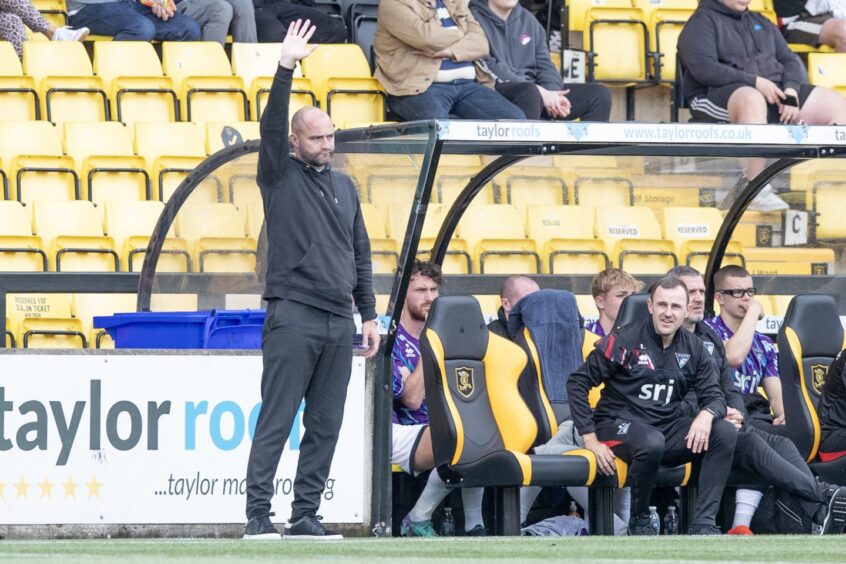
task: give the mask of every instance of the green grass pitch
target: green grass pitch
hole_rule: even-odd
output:
[[[757,562],[771,564],[786,562],[846,562],[846,536],[812,537],[808,536],[708,537],[679,537],[633,538],[593,537],[544,539],[538,538],[438,539],[350,539],[338,542],[280,541],[247,542],[238,540],[149,539],[139,540],[84,540],[0,541],[0,560],[33,563],[41,562],[68,563],[116,562],[120,564],[166,562],[186,564],[197,562],[237,563],[279,561],[293,562],[312,561],[377,564],[381,563],[404,564],[417,561],[438,562],[539,562],[552,561],[575,562],[686,562]]]

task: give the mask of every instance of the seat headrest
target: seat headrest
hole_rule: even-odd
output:
[[[832,296],[820,294],[797,295],[791,300],[783,321],[783,327],[791,327],[796,333],[802,345],[803,356],[834,356],[843,348],[843,340],[844,332],[838,314],[836,302]]]
[[[438,335],[444,350],[445,361],[454,358],[482,360],[486,353],[488,342],[488,330],[479,303],[473,296],[441,296],[435,299],[430,309],[424,329],[431,329]]]
[[[641,321],[650,315],[648,309],[647,302],[650,294],[642,293],[628,295],[620,305],[615,323],[615,328]]]

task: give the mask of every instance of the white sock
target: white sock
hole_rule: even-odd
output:
[[[465,531],[469,531],[479,525],[484,526],[482,514],[482,501],[484,492],[484,488],[462,488],[461,492],[464,515]]]
[[[529,486],[520,488],[520,520],[521,524],[526,522],[528,514],[532,507],[542,488],[538,486]]]
[[[437,471],[433,469],[430,474],[426,485],[415,505],[409,513],[409,517],[411,521],[416,523],[421,522],[430,521],[435,510],[440,503],[448,494],[450,489],[440,478]]]
[[[732,528],[740,526],[749,526],[756,510],[764,494],[756,490],[738,489],[736,493],[736,498],[735,513]]]

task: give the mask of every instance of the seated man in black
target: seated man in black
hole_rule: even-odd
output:
[[[583,366],[568,377],[567,388],[572,415],[577,429],[583,436],[585,447],[595,453],[599,471],[606,476],[616,473],[614,458],[618,456],[629,465],[628,483],[632,489],[632,506],[629,524],[629,535],[654,535],[659,533],[650,524],[650,496],[661,464],[673,466],[692,461],[700,463],[699,492],[695,514],[689,529],[690,534],[716,535],[721,533],[714,521],[731,465],[737,434],[732,424],[725,420],[726,404],[718,382],[717,367],[699,338],[680,328],[687,312],[688,295],[686,286],[675,277],[665,277],[656,282],[651,291],[648,303],[650,317],[618,329],[599,341]],[[680,416],[681,402],[690,389],[694,391],[701,409],[694,418]],[[590,389],[602,383],[604,387],[595,411],[591,411],[588,399]]]
[[[819,415],[821,430],[820,459],[824,462],[831,461],[846,455],[846,372],[844,368],[846,364],[846,351],[841,351],[830,367],[825,378],[819,404]]]

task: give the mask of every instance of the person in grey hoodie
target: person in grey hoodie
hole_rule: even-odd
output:
[[[558,119],[590,121],[609,121],[611,106],[611,97],[608,88],[599,83],[567,84],[566,89],[560,74],[551,61],[544,30],[535,17],[516,0],[470,0],[470,10],[483,29],[490,45],[490,54],[483,62],[495,80],[495,90],[525,112],[527,119]]]

